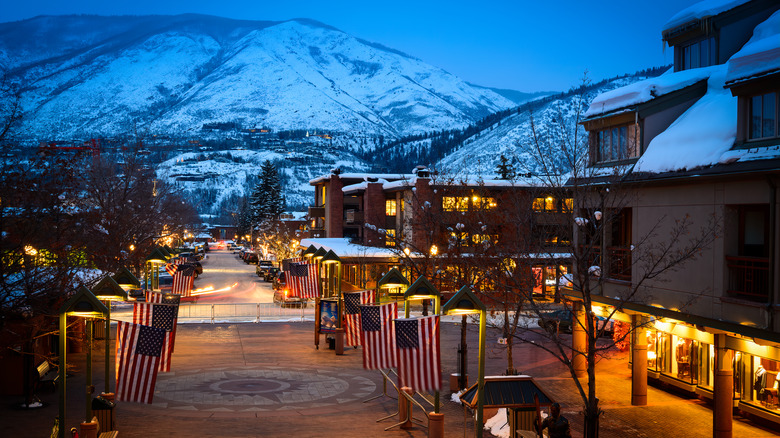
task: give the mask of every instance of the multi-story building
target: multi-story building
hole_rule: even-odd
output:
[[[571,213],[571,198],[544,190],[538,179],[495,180],[446,178],[419,167],[413,173],[397,175],[371,174],[344,174],[335,172],[313,179],[310,183],[315,186],[315,206],[308,208],[312,237],[329,238],[347,238],[353,243],[371,247],[386,247],[400,254],[407,248],[409,253],[438,255],[443,266],[458,264],[452,259],[467,254],[473,259],[475,253],[485,257],[500,257],[505,254],[527,253],[528,267],[535,277],[534,292],[545,295],[554,293],[557,278],[568,272],[568,249],[570,242],[568,222],[562,216]],[[456,289],[463,285],[448,284],[445,277],[443,287]]]
[[[617,307],[623,310],[616,317],[633,323],[632,348],[633,404],[647,404],[647,379],[654,379],[714,402],[713,429],[715,436],[731,436],[732,410],[780,426],[780,292],[780,245],[778,227],[780,171],[780,2],[757,0],[731,2],[701,2],[679,13],[666,24],[661,35],[674,51],[674,71],[603,94],[594,100],[583,121],[590,138],[590,169],[613,175],[610,184],[618,184],[629,193],[610,227],[605,227],[601,240],[599,288],[593,297],[606,313]],[[681,249],[701,232],[704,243],[686,263],[655,278],[647,278],[648,264],[655,252],[671,243]],[[638,292],[630,303],[615,298],[629,290]],[[689,234],[669,237],[685,223]],[[594,188],[605,180],[593,181]]]

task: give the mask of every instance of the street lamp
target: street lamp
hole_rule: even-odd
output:
[[[159,272],[157,268],[157,265],[165,264],[170,257],[162,247],[158,247],[145,259],[146,263],[150,266],[145,277],[145,288],[153,290],[159,288]]]
[[[316,253],[317,249],[312,243],[307,249],[303,251],[302,256],[302,257],[306,258],[310,258],[311,257]]]
[[[441,306],[441,294],[439,290],[423,276],[420,276],[406,291],[404,295],[404,310],[405,318],[410,318],[410,300],[417,300],[434,299],[434,314],[436,315],[440,314]],[[440,395],[439,390],[435,391],[434,408],[434,412],[438,414],[440,409]]]
[[[74,316],[88,318],[89,324],[87,332],[89,347],[87,365],[87,380],[89,385],[91,381],[91,318],[98,318],[108,313],[108,309],[94,296],[90,290],[82,285],[73,297],[63,304],[59,311],[59,379],[60,383],[59,400],[59,418],[58,438],[65,438],[66,420],[66,378],[67,356],[66,349],[67,327],[67,316]],[[90,401],[87,397],[85,412],[85,422],[90,422]]]
[[[477,437],[482,437],[483,419],[484,392],[485,357],[486,327],[486,306],[478,299],[469,286],[464,286],[442,307],[442,313],[449,315],[457,315],[480,314],[479,339],[477,399],[477,414],[475,428],[475,433]]]
[[[376,287],[380,290],[385,289],[389,297],[390,289],[399,289],[403,287],[408,287],[410,283],[397,268],[392,268],[378,281]]]
[[[330,265],[336,264],[337,270],[336,275],[334,281],[334,288],[336,293],[341,301],[341,287],[340,283],[341,275],[341,259],[330,249],[322,258],[321,263],[327,267],[330,271]],[[328,286],[328,290],[331,296],[333,291],[331,289],[330,280],[330,276],[328,276],[329,281]]]
[[[106,394],[110,393],[110,356],[109,352],[110,348],[110,319],[111,301],[128,301],[127,293],[121,287],[112,277],[106,276],[94,286],[92,290],[97,299],[104,302],[107,309],[105,321],[105,392]]]

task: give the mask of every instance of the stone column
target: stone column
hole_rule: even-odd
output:
[[[646,330],[643,324],[643,317],[640,315],[632,315],[632,331],[631,335],[632,357],[632,393],[631,404],[635,406],[643,406],[647,405],[647,345]]]
[[[733,385],[733,371],[732,352],[725,347],[726,334],[715,334],[714,406],[713,417],[713,438],[732,438],[733,399],[734,390]]]
[[[572,338],[572,361],[575,373],[577,377],[583,377],[587,375],[587,334],[585,330],[586,323],[586,316],[582,302],[573,302],[573,314],[572,329],[573,333]]]

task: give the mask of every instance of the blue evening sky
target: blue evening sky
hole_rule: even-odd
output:
[[[346,33],[402,51],[478,85],[527,91],[555,90],[562,91],[579,84],[586,69],[591,79],[598,80],[651,67],[672,64],[672,50],[664,49],[661,39],[661,27],[675,13],[699,0],[606,0],[596,1],[568,0],[462,1],[458,0],[328,1],[308,1],[282,0],[276,1],[154,0],[117,1],[95,0],[26,0],[6,2],[0,10],[0,22],[21,20],[38,15],[84,14],[121,15],[200,13],[233,18],[263,20],[284,20],[294,18],[311,18],[340,29]]]

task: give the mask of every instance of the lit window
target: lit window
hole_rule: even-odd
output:
[[[472,203],[475,208],[483,210],[489,210],[494,209],[498,206],[495,198],[490,197],[486,197],[472,196]]]
[[[442,207],[444,211],[468,211],[468,205],[469,197],[446,197],[446,196],[442,198]]]
[[[396,214],[396,201],[394,200],[386,200],[386,215],[389,216],[395,216]]]
[[[572,212],[573,210],[573,198],[565,198],[562,202],[562,208],[564,212]]]
[[[533,204],[533,211],[555,211],[555,199],[551,196],[547,196],[545,197],[538,197],[534,199]]]
[[[391,247],[397,246],[396,245],[395,238],[396,234],[396,230],[394,229],[390,229],[386,230],[386,246]]]

